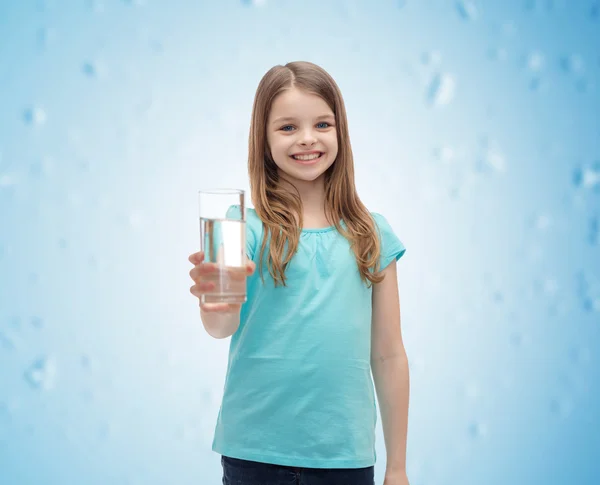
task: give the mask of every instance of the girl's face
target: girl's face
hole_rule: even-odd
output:
[[[325,101],[319,96],[307,93],[296,88],[292,88],[283,92],[277,96],[273,102],[267,123],[267,141],[274,161],[280,172],[284,172],[292,182],[297,181],[311,182],[317,180],[333,164],[338,152],[337,137],[334,114]]]

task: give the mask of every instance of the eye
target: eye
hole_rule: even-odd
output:
[[[281,126],[280,130],[285,131],[291,131],[290,129],[294,129],[292,125],[286,125],[282,127]],[[291,128],[289,129],[287,128]]]
[[[331,126],[328,122],[319,122],[317,125],[317,127],[323,129],[327,128]],[[321,126],[324,125],[326,126]]]

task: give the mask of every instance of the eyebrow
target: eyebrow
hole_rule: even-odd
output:
[[[283,122],[294,121],[297,119],[293,117],[281,117],[276,119],[271,123],[273,124],[277,124]],[[314,120],[324,119],[328,118],[335,119],[335,116],[332,114],[324,114],[319,116]]]

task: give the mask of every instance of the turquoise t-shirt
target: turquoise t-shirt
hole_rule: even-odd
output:
[[[353,253],[348,242],[334,227],[302,230],[297,251],[286,270],[287,286],[275,288],[265,262],[263,269],[265,284],[258,273],[258,262],[263,234],[262,223],[253,209],[247,209],[246,242],[247,256],[257,264],[257,270],[247,281],[247,301],[242,307],[239,329],[231,337],[224,393],[217,421],[212,448],[215,452],[234,458],[288,466],[318,468],[360,468],[375,465],[375,431],[377,420],[375,393],[370,364],[372,291],[361,279]],[[404,254],[405,248],[383,216],[372,212],[381,236],[381,270]]]

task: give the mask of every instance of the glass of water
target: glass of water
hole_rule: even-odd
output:
[[[214,290],[203,295],[201,301],[205,303],[244,303],[246,299],[246,265],[245,242],[246,220],[245,191],[236,189],[216,189],[212,190],[202,190],[198,192],[201,249],[204,253],[204,263],[217,263],[217,270],[206,279],[215,283]]]

